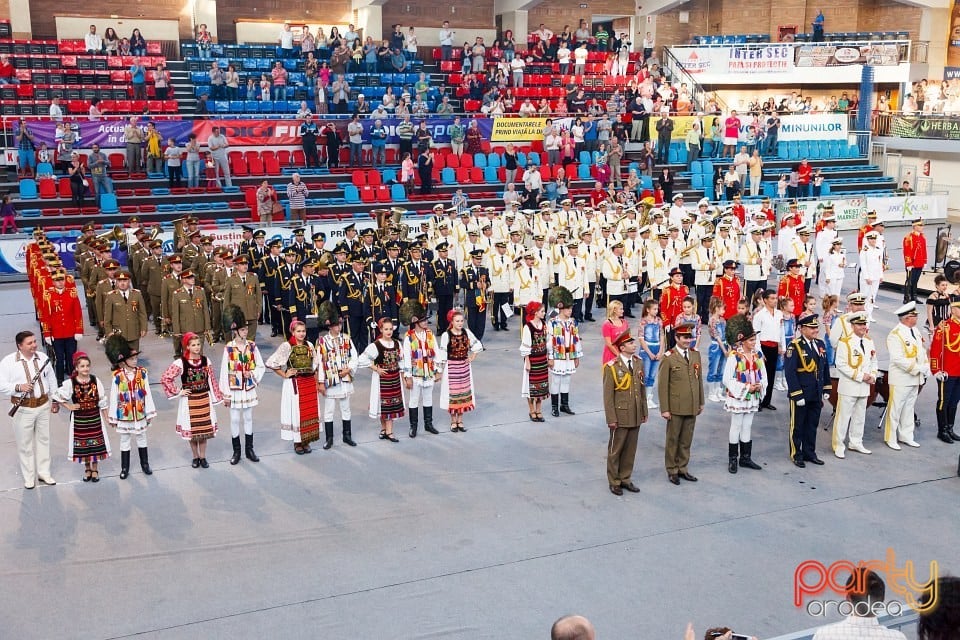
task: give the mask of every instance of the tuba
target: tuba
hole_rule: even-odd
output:
[[[651,210],[655,207],[655,200],[651,197],[646,197],[641,200],[640,203],[642,210],[639,220],[639,226],[647,226],[650,222],[649,218]]]
[[[391,210],[383,208],[378,208],[371,211],[375,218],[377,227],[376,232],[378,239],[382,241],[387,235],[388,229],[392,220],[391,217]]]
[[[112,229],[103,232],[95,236],[98,240],[105,240],[114,241],[119,245],[117,246],[125,245],[126,241],[126,235],[121,226],[115,225]]]
[[[187,237],[185,228],[187,217],[181,217],[172,221],[174,228],[173,240],[175,252],[179,252],[181,248],[187,244]]]

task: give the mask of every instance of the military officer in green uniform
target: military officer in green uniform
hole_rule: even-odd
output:
[[[147,312],[153,317],[156,334],[160,335],[163,329],[161,297],[164,272],[164,261],[161,241],[155,240],[149,244],[150,254],[141,261],[139,280],[141,284],[141,291],[145,298],[149,300]]]
[[[195,286],[195,277],[191,270],[185,270],[179,275],[182,286],[171,294],[171,323],[175,349],[174,358],[180,357],[182,352],[181,338],[186,332],[192,332],[204,337],[210,329],[209,309],[206,296],[202,288]]]
[[[99,325],[99,330],[98,337],[102,337],[107,334],[104,321],[104,303],[106,294],[116,288],[116,280],[120,265],[118,261],[111,259],[103,263],[104,276],[96,282],[95,293],[95,300],[96,314]]]
[[[163,276],[161,291],[161,309],[165,332],[169,332],[172,327],[172,309],[171,309],[173,293],[182,286],[180,280],[180,276],[183,270],[182,257],[178,254],[173,254],[166,260],[171,270]]]
[[[223,288],[223,308],[234,305],[241,309],[247,322],[249,340],[255,341],[258,323],[257,319],[261,312],[263,297],[261,293],[259,280],[255,273],[249,273],[249,258],[243,254],[234,259],[234,272],[226,278]]]
[[[117,274],[117,288],[107,293],[103,302],[105,330],[107,335],[118,334],[127,340],[131,350],[139,352],[140,348],[140,339],[146,335],[148,324],[145,302],[141,292],[131,287],[131,278],[128,272],[124,271]]]
[[[607,474],[610,491],[617,496],[623,495],[623,489],[632,492],[639,492],[639,488],[630,481],[635,459],[640,425],[647,421],[648,415],[643,374],[643,363],[635,354],[637,346],[634,338],[628,329],[613,341],[620,355],[603,366],[603,396],[606,421],[610,431],[607,460]]]
[[[695,483],[698,479],[688,472],[691,445],[697,416],[703,411],[704,403],[701,355],[691,347],[693,336],[693,325],[685,324],[675,328],[676,347],[664,355],[657,378],[661,416],[667,420],[665,451],[665,465],[669,481],[678,486],[680,478]]]

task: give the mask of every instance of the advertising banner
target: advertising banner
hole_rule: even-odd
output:
[[[736,46],[729,48],[726,69],[727,73],[746,73],[750,74],[759,73],[769,73],[790,72],[794,66],[794,57],[791,44],[773,44],[759,47]]]
[[[692,75],[708,73],[715,74],[721,74],[726,72],[726,66],[729,56],[725,47],[674,47],[669,50],[676,58],[682,68]]]
[[[866,198],[862,197],[826,199],[818,200],[801,200],[798,204],[799,211],[805,224],[814,224],[822,215],[823,209],[829,204],[834,207],[834,214],[837,221],[836,230],[843,230],[858,229],[866,218],[866,214],[868,210]],[[783,215],[789,211],[789,206],[786,200],[777,201],[776,209],[778,220],[782,219]]]
[[[847,140],[848,134],[848,117],[844,114],[837,114],[826,113],[822,114],[792,115],[780,116],[781,124],[779,134],[779,141],[830,140]]]
[[[947,194],[934,194],[932,195],[883,196],[868,196],[868,209],[877,211],[878,220],[889,223],[900,223],[907,224],[913,220],[919,218],[926,220],[944,220],[947,216]]]
[[[924,115],[925,116],[893,116],[889,135],[904,138],[915,138],[949,140],[960,140],[960,119],[948,117]]]
[[[546,118],[495,118],[492,124],[492,130],[489,138],[491,142],[514,142],[538,139],[542,137]]]
[[[77,137],[74,147],[88,149],[94,144],[98,144],[102,149],[119,148],[125,147],[124,127],[129,123],[124,119],[92,121],[85,120],[74,121],[69,124]],[[186,143],[188,135],[193,131],[194,123],[190,121],[172,120],[159,120],[155,123],[163,140],[172,137],[180,144]],[[29,131],[33,133],[36,147],[39,148],[41,143],[46,143],[51,150],[56,148],[57,123],[50,121],[28,121],[27,126]],[[19,122],[14,122],[14,134],[19,133]],[[139,123],[145,128],[148,120],[143,120]]]
[[[825,67],[869,64],[873,66],[897,66],[906,56],[907,47],[894,44],[874,44],[850,46],[827,44],[796,45],[796,66],[801,68],[810,67]]]

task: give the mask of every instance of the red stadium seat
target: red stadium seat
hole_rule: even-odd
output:
[[[249,174],[252,176],[261,176],[265,175],[264,163],[258,154],[254,156],[248,156],[247,160],[248,162]]]
[[[367,175],[366,171],[360,170],[353,170],[351,181],[354,186],[361,187],[367,185]]]
[[[370,186],[374,186],[376,187],[382,185],[382,180],[381,175],[378,170],[374,169],[366,171],[366,181]]]
[[[460,167],[465,168],[473,168],[474,164],[473,156],[465,152],[460,158]]]
[[[281,175],[282,172],[280,164],[276,156],[272,155],[267,156],[265,151],[264,163],[264,167],[267,175],[272,176]]]
[[[376,201],[376,193],[374,189],[368,185],[364,185],[359,187],[359,191],[361,202],[366,203],[372,203]]]

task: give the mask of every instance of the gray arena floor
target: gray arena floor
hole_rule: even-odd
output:
[[[299,457],[279,438],[279,378],[268,373],[255,418],[260,462],[229,466],[230,443],[227,411],[220,409],[221,433],[209,446],[210,470],[191,469],[189,448],[173,431],[174,408],[157,383],[171,356],[169,343],[150,337],[144,343],[160,414],[149,433],[153,477],[144,477],[135,462],[129,480],[119,481],[118,439],[111,433],[115,457],[103,463],[100,484],[81,483],[82,466],[66,462],[66,417],[53,417],[54,486],[23,490],[9,419],[5,418],[0,445],[0,552],[3,562],[0,596],[0,637],[45,640],[80,638],[547,638],[554,618],[580,612],[595,622],[599,639],[680,639],[689,619],[701,634],[706,626],[729,625],[739,633],[767,637],[821,623],[792,604],[794,570],[800,562],[883,558],[890,547],[900,561],[913,560],[924,580],[929,560],[939,560],[941,573],[956,572],[957,446],[935,441],[935,388],[929,384],[920,397],[920,449],[889,450],[876,427],[882,410],[869,408],[865,444],[875,453],[838,460],[829,452],[829,433],[820,430],[819,451],[827,465],[797,470],[788,460],[788,407],[782,392],[774,396],[779,412],[762,412],[754,424],[755,454],[764,471],[726,473],[727,415],[713,402],[698,422],[690,469],[701,481],[671,486],[663,470],[663,420],[653,416],[641,433],[635,480],[642,493],[613,497],[605,482],[606,429],[601,407],[599,322],[584,327],[586,355],[571,397],[576,416],[530,423],[519,390],[518,323],[514,317],[509,334],[487,330],[485,351],[475,362],[480,408],[466,417],[467,433],[406,438],[406,420],[398,423],[399,445],[377,440],[378,427],[365,415],[369,375],[363,372],[353,401],[355,450],[338,443],[332,450]],[[4,285],[0,288],[2,353],[12,352],[15,332],[36,326],[24,286]],[[872,333],[884,343],[899,297],[887,292]],[[94,373],[108,373],[103,352],[88,335],[81,346],[94,354]],[[261,340],[266,355],[279,341]],[[219,363],[222,345],[211,353]]]

